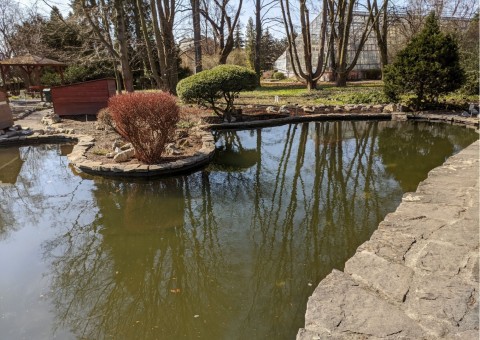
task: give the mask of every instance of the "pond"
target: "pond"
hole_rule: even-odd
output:
[[[103,339],[294,339],[298,328],[303,326],[306,302],[318,283],[334,268],[341,269],[360,244],[367,240],[386,214],[395,210],[404,192],[413,191],[430,170],[478,138],[475,132],[461,127],[421,122],[324,122],[281,126],[256,130],[216,132],[217,152],[214,163],[202,170],[188,175],[164,179],[136,180],[107,179],[78,173],[70,167],[65,156],[72,148],[67,145],[45,145],[0,149],[0,242],[0,333],[5,339]]]

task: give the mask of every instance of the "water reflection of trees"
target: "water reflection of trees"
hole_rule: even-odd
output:
[[[58,216],[58,213],[67,210],[74,204],[71,199],[68,206],[60,205],[58,201],[52,202],[57,196],[71,197],[82,181],[72,181],[72,177],[67,167],[68,161],[63,157],[50,157],[61,154],[62,146],[53,144],[30,146],[15,148],[0,149],[0,153],[6,153],[10,150],[19,155],[18,169],[14,169],[14,177],[8,176],[10,180],[10,185],[0,185],[0,239],[6,238],[8,234],[26,225],[38,224],[42,217],[48,220],[47,216],[51,213]],[[43,189],[51,186],[52,180],[63,189],[54,193]],[[70,216],[64,213],[63,217],[68,220]]]
[[[95,196],[100,212],[92,225],[73,225],[72,229],[45,244],[45,256],[51,260],[54,296],[53,300],[58,319],[57,327],[71,328],[76,335],[82,338],[174,338],[179,336],[191,338],[201,334],[205,337],[219,338],[218,329],[213,327],[202,332],[199,326],[208,314],[222,313],[222,290],[218,289],[218,274],[223,271],[224,261],[213,213],[207,173],[186,177],[146,183],[125,182],[99,179],[96,183]],[[198,320],[194,315],[202,315],[202,321]],[[200,194],[202,198],[198,200],[193,197]]]
[[[360,243],[366,240],[387,211],[393,208],[395,201],[382,206],[385,195],[398,194],[396,186],[383,184],[384,174],[381,165],[375,155],[375,151],[378,134],[378,123],[353,123],[331,123],[291,126],[286,131],[286,142],[275,174],[272,188],[262,182],[261,169],[257,169],[254,194],[255,210],[252,227],[257,230],[259,248],[258,260],[255,265],[254,298],[250,301],[251,309],[245,324],[262,314],[266,334],[272,338],[282,337],[293,332],[302,322],[306,298],[313,288],[307,283],[316,283],[334,268],[342,268],[345,261]],[[263,152],[262,162],[270,161]],[[289,169],[295,169],[289,176]],[[265,280],[271,285],[264,285]]]
[[[395,147],[382,139],[393,132],[386,122],[337,122],[294,125],[255,131],[229,132],[223,136],[227,144],[223,149],[238,153],[249,149],[255,156],[255,162],[235,169],[218,164],[189,176],[149,182],[128,182],[96,179],[94,193],[98,215],[88,223],[74,223],[70,230],[45,244],[45,255],[52,263],[52,292],[59,327],[72,329],[77,336],[83,338],[234,338],[292,338],[302,324],[306,299],[318,282],[334,268],[342,268],[346,259],[352,255],[358,245],[367,239],[387,212],[393,210],[401,197],[402,190],[384,169],[383,163],[390,164],[389,155],[382,148]]]

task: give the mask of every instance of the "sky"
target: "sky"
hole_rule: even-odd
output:
[[[42,0],[17,0],[19,3],[27,7],[31,7],[33,5],[37,5],[40,13],[45,15],[49,14],[51,9],[44,3],[46,2],[51,6],[56,6],[60,9],[61,13],[66,15],[70,11],[69,0],[45,0],[45,2]]]

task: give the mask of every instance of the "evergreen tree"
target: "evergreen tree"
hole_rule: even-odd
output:
[[[247,23],[245,34],[245,49],[247,61],[248,66],[253,69],[254,69],[255,50],[255,28],[252,17],[250,17]]]
[[[280,57],[287,47],[288,43],[286,39],[277,39],[271,34],[268,29],[262,34],[261,47],[261,52],[262,50],[260,61],[261,59],[261,70],[273,70],[275,61]]]
[[[458,46],[454,38],[441,32],[436,15],[432,12],[427,18],[424,29],[411,40],[403,50],[399,52],[393,64],[386,67],[384,76],[385,92],[392,100],[396,100],[400,94],[412,93],[416,96],[414,102],[416,109],[423,108],[428,104],[436,102],[439,95],[453,91],[461,87],[465,78],[464,73],[460,65]]]
[[[242,31],[242,27],[241,22],[238,22],[238,23],[235,29],[234,38],[234,49],[236,49],[243,48],[245,45],[245,43]]]

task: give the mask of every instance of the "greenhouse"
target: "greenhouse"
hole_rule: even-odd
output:
[[[381,75],[381,65],[379,52],[375,34],[370,34],[360,54],[356,65],[349,75],[349,80],[374,79],[379,79]],[[348,56],[347,63],[351,62],[358,48],[362,34],[368,22],[369,13],[365,12],[354,12],[348,51]],[[311,32],[318,32],[312,34],[312,41],[317,43],[312,46],[312,62],[314,66],[317,63],[320,49],[320,45],[321,15],[318,15],[311,23]],[[288,77],[295,77],[292,67],[290,58],[287,50],[275,61],[275,69],[283,73]],[[295,40],[302,69],[305,69],[303,45],[302,37],[299,35]],[[326,59],[327,65],[326,70],[320,81],[332,81],[334,76],[330,66],[330,61]],[[327,51],[325,47],[325,58],[328,58]],[[330,30],[327,26],[327,36]]]

